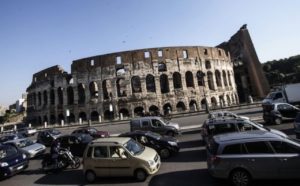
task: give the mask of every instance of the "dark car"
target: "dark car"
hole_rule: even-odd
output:
[[[263,118],[266,123],[268,123],[281,124],[283,120],[288,119],[295,119],[298,112],[300,112],[300,109],[294,106],[287,103],[275,103],[271,104],[263,104]]]
[[[0,143],[2,143],[8,141],[19,139],[25,138],[25,136],[21,133],[13,133],[9,134],[6,134],[0,137]]]
[[[171,156],[172,155],[177,154],[180,148],[179,147],[176,139],[170,136],[161,136],[160,134],[149,131],[136,131],[132,132],[124,133],[118,136],[123,137],[130,137],[134,139],[140,143],[146,146],[150,147],[154,149],[159,153],[162,158],[167,158]]]
[[[29,163],[28,159],[25,153],[20,149],[12,145],[4,144],[0,144],[0,179],[2,179],[6,177],[9,177],[20,172],[24,170],[28,167],[28,163]]]
[[[55,129],[46,129],[48,130],[39,131],[38,135],[37,136],[37,143],[40,143],[45,145],[46,146],[50,146],[54,140],[60,136],[61,136],[61,132]]]
[[[60,143],[60,147],[62,148],[66,148],[70,149],[71,153],[76,156],[82,156],[86,147],[90,141],[91,142],[93,139],[93,137],[87,134],[72,134],[70,135],[64,135],[57,138],[56,141],[58,141]]]
[[[86,127],[82,128],[79,128],[73,131],[72,134],[78,134],[76,133],[83,134],[87,134],[91,135],[94,139],[98,138],[109,137],[110,135],[108,131],[100,131],[93,127]]]

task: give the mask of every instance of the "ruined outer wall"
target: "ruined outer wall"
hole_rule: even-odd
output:
[[[121,119],[125,117],[134,117],[144,112],[158,112],[163,113],[170,109],[173,113],[194,111],[198,110],[205,109],[205,96],[210,107],[224,106],[237,103],[238,98],[236,92],[234,77],[233,66],[229,54],[222,49],[218,48],[193,46],[175,47],[154,48],[122,52],[90,57],[73,61],[70,75],[58,66],[51,67],[34,74],[32,83],[27,89],[29,97],[28,106],[28,118],[34,123],[41,124],[45,122],[49,123],[72,122],[91,120],[97,122],[110,119]],[[202,80],[197,74],[199,72],[203,72],[205,76]]]

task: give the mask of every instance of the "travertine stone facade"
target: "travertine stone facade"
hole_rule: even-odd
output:
[[[62,123],[85,122],[89,120],[96,122],[113,119],[122,119],[128,117],[134,117],[146,113],[164,113],[169,111],[173,113],[188,112],[205,109],[205,99],[210,107],[216,107],[225,106],[238,103],[238,99],[234,77],[233,66],[229,53],[219,48],[192,46],[185,47],[170,47],[145,49],[108,54],[90,57],[73,61],[70,74],[66,72],[58,66],[54,66],[34,74],[31,85],[27,88],[28,96],[28,116],[29,122],[37,125],[41,125],[46,122],[49,124]]]

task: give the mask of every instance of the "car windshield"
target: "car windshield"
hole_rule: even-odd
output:
[[[93,134],[97,133],[97,129],[93,128],[89,128],[88,131],[92,134]]]
[[[144,151],[145,147],[135,141],[136,140],[131,139],[126,143],[125,142],[124,146],[132,155],[136,155],[142,153]]]
[[[266,98],[269,99],[273,99],[275,97],[276,93],[272,92],[274,93],[269,93]]]
[[[160,134],[149,131],[148,133],[147,131],[147,136],[151,137],[158,140],[162,137]]]
[[[0,148],[0,160],[5,158],[8,157],[12,156],[16,154],[18,153],[16,152],[18,152],[16,148],[10,145],[5,146],[1,147]]]
[[[17,143],[18,147],[20,147],[21,148],[29,146],[34,144],[35,143],[31,140],[29,139],[26,139],[19,141],[18,145]]]

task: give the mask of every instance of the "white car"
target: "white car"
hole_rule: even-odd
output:
[[[46,151],[46,147],[42,144],[33,142],[32,140],[27,138],[22,138],[24,139],[17,139],[5,142],[5,144],[11,144],[16,146],[20,148],[25,151],[26,154],[31,158],[35,157],[42,154]]]
[[[236,114],[232,112],[226,111],[217,111],[213,112],[210,112],[208,116],[209,120],[211,118],[235,118],[239,119],[237,118],[243,119],[250,120],[250,118],[245,116],[241,116]]]

